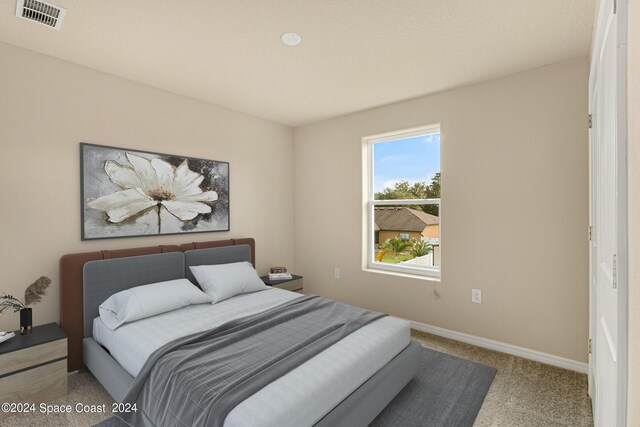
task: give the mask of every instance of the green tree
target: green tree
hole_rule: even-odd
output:
[[[440,198],[441,178],[440,172],[437,172],[432,178],[430,186],[425,182],[417,182],[411,185],[405,180],[399,182],[392,188],[386,188],[382,191],[375,194],[375,198],[379,200],[415,199]],[[419,209],[432,215],[439,216],[439,205],[419,205]]]
[[[382,253],[391,252],[391,253],[395,259],[395,263],[398,263],[398,254],[404,251],[409,248],[413,247],[414,242],[408,240],[404,240],[399,237],[394,237],[394,238],[386,240],[382,246]]]
[[[427,255],[432,251],[432,246],[427,243],[427,242],[422,240],[420,241],[415,241],[414,239],[414,243],[411,252],[413,257],[419,257]]]
[[[432,198],[440,198],[441,182],[441,173],[437,171],[432,178],[431,184],[429,188],[432,195]]]

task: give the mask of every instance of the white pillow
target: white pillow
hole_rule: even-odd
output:
[[[229,298],[239,294],[248,293],[268,289],[270,288],[262,281],[250,262],[238,262],[236,263],[194,266],[190,267],[191,271],[204,292],[210,296],[213,304]]]
[[[109,329],[114,330],[123,324],[149,317],[191,305],[211,302],[211,298],[195,286],[187,279],[173,280],[140,286],[125,290],[114,294],[98,307],[101,319]]]

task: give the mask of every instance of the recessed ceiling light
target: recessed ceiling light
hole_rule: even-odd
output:
[[[284,44],[288,46],[296,46],[300,44],[302,40],[302,38],[299,34],[291,32],[287,32],[287,33],[282,34],[281,39]]]

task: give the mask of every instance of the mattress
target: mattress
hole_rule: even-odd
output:
[[[384,317],[363,327],[262,389],[240,404],[230,412],[225,421],[225,427],[244,427],[274,425],[295,427],[314,424],[386,364],[410,343],[409,322],[391,317]],[[95,340],[109,350],[114,359],[131,375],[136,376],[150,354],[158,348],[176,338],[216,327],[232,319],[254,314],[298,297],[296,293],[274,288],[269,290],[236,296],[214,305],[204,304],[191,306],[124,325],[114,331],[109,330],[98,317],[93,322],[93,335]]]

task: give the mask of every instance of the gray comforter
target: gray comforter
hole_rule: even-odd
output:
[[[315,296],[304,296],[260,313],[232,321],[211,330],[178,339],[162,347],[151,355],[135,380],[123,401],[137,404],[137,413],[120,414],[121,419],[133,426],[222,426],[227,415],[234,407],[257,391],[364,325],[385,315]]]

